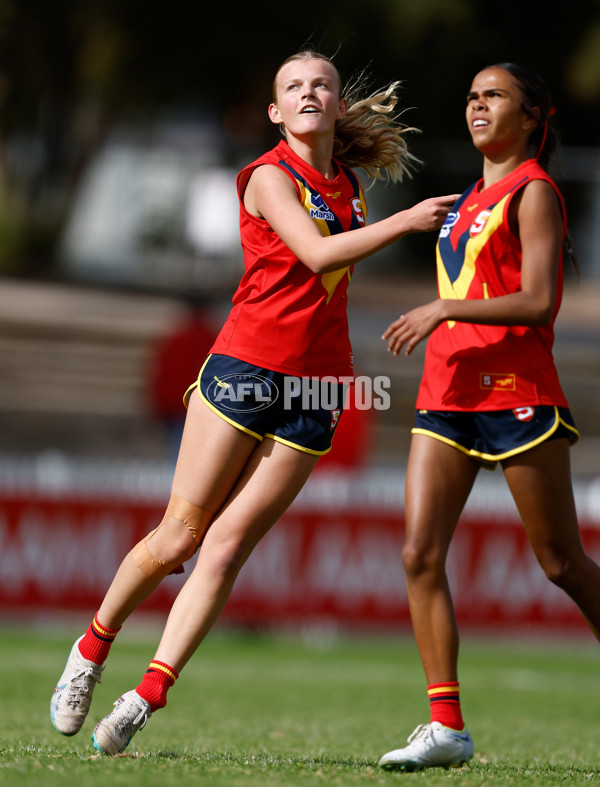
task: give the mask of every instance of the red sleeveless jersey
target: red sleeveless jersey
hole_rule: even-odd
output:
[[[315,274],[297,258],[275,233],[266,221],[250,215],[243,206],[243,194],[251,174],[259,166],[267,164],[278,166],[294,182],[299,201],[325,236],[361,227],[366,221],[366,203],[359,181],[350,169],[338,163],[338,175],[328,181],[296,154],[284,140],[278,145],[241,171],[236,179],[240,205],[240,228],[245,268],[245,273],[233,298],[233,307],[211,351],[231,356],[279,372],[300,376],[352,376],[352,356],[346,311],[347,289],[353,270],[352,266],[320,275]]]
[[[527,405],[552,405],[568,407],[553,361],[554,322],[561,303],[563,282],[563,259],[561,250],[554,313],[550,324],[543,326],[502,326],[473,324],[449,321],[438,326],[427,341],[424,371],[416,403],[417,409],[461,411],[496,411]],[[534,158],[526,161],[500,181],[482,190],[482,179],[471,186],[454,205],[439,235],[436,252],[439,297],[446,299],[485,299],[516,292],[520,289],[522,254],[520,242],[510,229],[508,221],[508,207],[515,194],[531,180],[543,179],[552,185],[558,196],[563,216],[563,240],[566,229],[566,215],[563,200],[556,186]]]

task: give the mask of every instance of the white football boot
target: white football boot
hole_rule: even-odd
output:
[[[461,731],[457,731],[443,725],[439,722],[433,722],[429,724],[419,725],[408,738],[408,746],[403,748],[390,751],[383,755],[379,761],[379,766],[387,770],[397,770],[409,772],[420,770],[431,767],[459,767],[466,763],[472,758],[474,750],[473,741],[466,727]]]
[[[151,715],[150,705],[146,700],[139,696],[135,690],[131,690],[122,695],[114,704],[114,710],[100,721],[96,726],[92,735],[93,747],[104,754],[115,755],[124,751],[134,734],[145,726]]]
[[[101,674],[104,667],[83,658],[80,653],[78,646],[82,636],[75,643],[72,648],[63,673],[54,690],[50,705],[51,721],[56,730],[67,737],[75,734],[81,729],[89,710],[95,685],[101,681]]]

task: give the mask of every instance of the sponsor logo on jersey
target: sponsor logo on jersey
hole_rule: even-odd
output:
[[[456,224],[460,217],[460,212],[449,212],[439,234],[439,238],[444,238],[448,237],[452,228]]]
[[[497,373],[480,373],[480,388],[487,390],[496,390],[494,391],[505,390],[514,391],[516,387],[516,375],[512,373],[505,374]]]
[[[335,214],[329,209],[322,197],[318,194],[312,193],[310,203],[310,217],[314,219],[318,219],[326,221],[335,221]]]

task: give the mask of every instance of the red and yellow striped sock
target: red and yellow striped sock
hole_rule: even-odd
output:
[[[168,690],[179,676],[178,672],[165,663],[154,660],[150,664],[141,682],[136,688],[137,693],[150,704],[150,708],[153,713],[157,709],[165,707],[167,703],[166,695]]]
[[[83,637],[79,643],[79,649],[83,658],[100,665],[104,663],[108,656],[110,648],[121,627],[114,629],[107,628],[100,623],[96,612],[92,622]]]
[[[459,682],[446,682],[448,683],[431,684],[427,688],[430,704],[430,722],[437,721],[446,726],[459,731],[464,728],[464,723],[461,711],[459,691]]]

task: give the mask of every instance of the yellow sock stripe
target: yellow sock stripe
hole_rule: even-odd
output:
[[[428,696],[430,697],[441,694],[454,694],[458,696],[459,692],[459,687],[450,685],[451,686],[440,686],[433,688],[428,688]]]
[[[115,629],[115,630],[103,627],[98,621],[95,617],[92,623],[92,628],[100,634],[101,636],[114,639],[116,635],[120,629]]]
[[[154,661],[150,663],[148,670],[152,670],[159,671],[165,674],[173,680],[173,682],[178,678],[178,674],[175,670],[160,662],[156,662]]]

